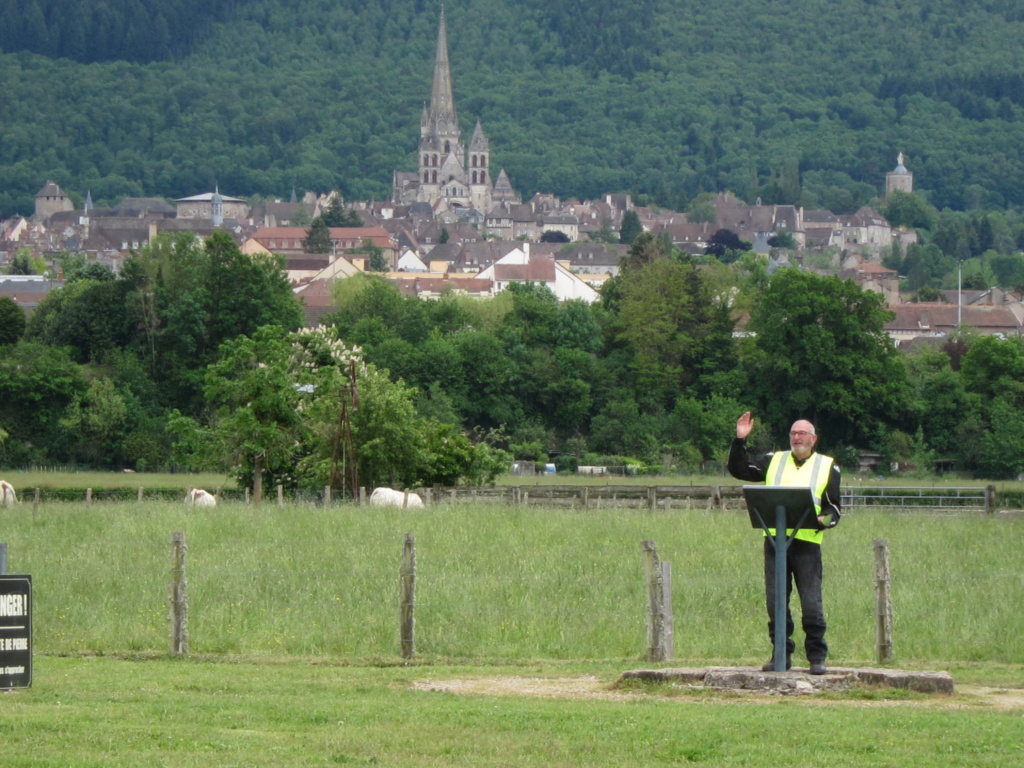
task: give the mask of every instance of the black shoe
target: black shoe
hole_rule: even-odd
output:
[[[767,672],[776,671],[774,658],[772,658],[761,667],[762,671]],[[787,655],[786,660],[785,669],[787,670],[791,669],[792,665],[791,657]]]
[[[810,663],[809,672],[812,675],[824,675],[827,671],[826,666],[824,661],[820,662],[814,662]]]

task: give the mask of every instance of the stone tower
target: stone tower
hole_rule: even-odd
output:
[[[470,197],[472,206],[487,213],[491,207],[492,195],[492,187],[489,168],[490,164],[489,149],[489,142],[483,132],[481,123],[478,119],[469,147],[468,168],[470,187]]]
[[[913,175],[904,165],[904,157],[901,151],[897,158],[897,167],[886,175],[886,179],[885,196],[888,197],[891,192],[896,191],[904,192],[909,194],[913,192]]]
[[[475,208],[485,214],[492,208],[494,179],[492,175],[489,142],[478,120],[467,150],[463,143],[453,97],[445,16],[442,8],[439,27],[430,104],[424,106],[421,118],[417,173],[394,171],[392,201],[398,204],[426,202],[439,211],[467,211]]]
[[[466,151],[461,139],[461,134],[453,98],[444,13],[442,8],[439,28],[431,100],[429,106],[424,108],[421,123],[419,151],[419,189],[416,201],[433,203],[441,199],[445,200],[449,208],[470,207],[470,192],[465,167]]]
[[[52,180],[47,180],[44,186],[35,196],[35,208],[34,219],[44,221],[55,213],[74,210],[74,206],[69,196]]]

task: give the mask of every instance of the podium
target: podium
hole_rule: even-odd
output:
[[[763,529],[775,550],[774,667],[777,672],[786,670],[787,560],[787,552],[794,535],[787,535],[787,530],[818,529],[818,524],[813,495],[809,487],[744,485],[742,489],[752,527]],[[771,528],[775,529],[775,534],[771,535]],[[765,520],[771,520],[770,526]]]

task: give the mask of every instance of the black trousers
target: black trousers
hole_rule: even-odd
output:
[[[820,545],[794,538],[787,551],[786,598],[786,644],[787,656],[792,655],[796,645],[793,640],[794,624],[789,606],[794,580],[800,598],[806,657],[810,663],[825,662],[828,650],[825,639],[826,625],[822,595],[822,561]],[[765,536],[764,547],[764,571],[766,590],[766,605],[769,618],[768,625],[769,637],[774,647],[775,635],[775,550],[772,540]]]

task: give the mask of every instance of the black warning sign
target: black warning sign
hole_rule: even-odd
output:
[[[32,674],[32,592],[31,575],[0,575],[0,689],[6,689],[31,686]]]

